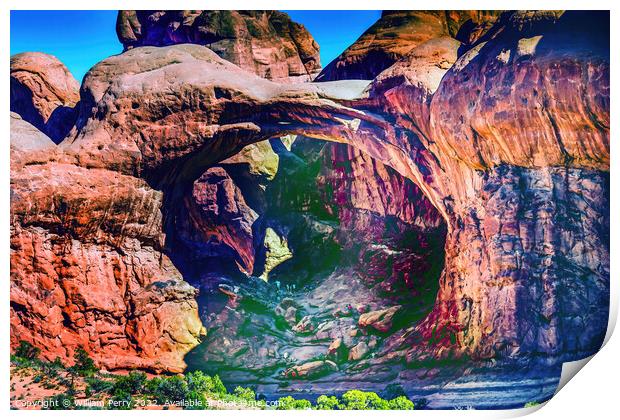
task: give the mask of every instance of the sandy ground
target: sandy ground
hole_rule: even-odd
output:
[[[85,392],[86,384],[83,378],[79,377],[72,378],[65,372],[59,373],[59,378],[53,378],[44,375],[40,369],[30,367],[24,368],[11,365],[10,372],[10,393],[11,409],[28,410],[40,410],[46,405],[49,398],[67,391],[68,387],[63,384],[63,379],[70,382],[73,378],[73,387],[76,391],[75,404],[84,407],[91,406],[105,408],[107,396],[97,395],[86,397]],[[157,405],[147,397],[133,396],[136,401],[135,410],[181,410],[182,408],[174,405],[170,406]],[[257,409],[257,407],[246,406],[233,402],[225,402],[212,399],[207,399],[210,407],[221,410]],[[157,375],[147,374],[149,379]]]
[[[18,368],[11,365],[10,372],[10,400],[12,409],[41,409],[45,400],[55,395],[65,392],[68,389],[58,380],[44,376],[40,370],[33,368]],[[85,385],[81,378],[77,378],[74,382],[74,387],[82,393]],[[61,377],[70,380],[66,374],[62,372]],[[42,378],[37,382],[37,377]]]

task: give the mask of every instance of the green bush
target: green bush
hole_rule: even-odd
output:
[[[16,357],[32,361],[37,360],[40,354],[41,350],[26,341],[22,340],[19,344],[19,346],[15,349],[15,353],[14,353]]]
[[[342,400],[341,409],[354,410],[382,410],[389,409],[389,403],[381,398],[375,392],[366,392],[358,390],[351,390],[342,395]]]
[[[216,394],[222,395],[227,393],[228,392],[226,388],[220,378],[219,375],[216,375],[212,378],[213,382],[213,393]]]
[[[385,389],[383,393],[382,392],[383,397],[387,400],[391,400],[401,396],[406,396],[406,394],[404,390],[400,384],[389,384]]]
[[[305,399],[301,399],[297,400],[291,396],[287,396],[285,397],[279,398],[278,403],[277,410],[294,410],[311,409],[312,405],[309,401]]]
[[[389,401],[389,409],[394,410],[413,410],[414,408],[414,403],[404,396],[399,396]]]
[[[254,391],[250,388],[244,388],[240,386],[238,386],[234,389],[233,394],[237,397],[244,400],[249,400],[253,401],[256,400],[256,396]]]
[[[192,391],[214,394],[219,395],[223,395],[227,393],[227,391],[219,377],[216,375],[212,377],[203,373],[202,371],[194,371],[185,375],[185,379],[187,383],[189,390]]]
[[[121,389],[117,389],[113,396],[108,400],[107,404],[107,408],[113,410],[129,410],[133,408],[135,404],[135,402],[131,394],[126,391]]]
[[[120,376],[116,377],[113,387],[114,393],[125,392],[131,394],[136,394],[142,392],[147,379],[146,374],[142,372],[132,371],[128,375],[124,376]]]
[[[52,362],[46,363],[41,363],[41,369],[44,374],[55,378],[59,376],[59,371],[65,369],[59,357],[55,357],[57,358]]]
[[[82,376],[90,376],[97,372],[98,370],[95,365],[93,359],[90,358],[88,354],[84,349],[80,347],[76,351],[74,355],[74,366],[70,369],[74,372]]]
[[[322,395],[318,397],[316,405],[316,409],[323,410],[332,410],[337,409],[339,404],[339,400],[335,397],[331,396]]]
[[[107,392],[113,389],[115,383],[107,381],[94,377],[90,377],[85,379],[85,381],[90,390],[94,393]]]
[[[209,408],[208,402],[204,392],[193,391],[189,391],[186,397],[187,405],[184,409],[193,410],[201,410]]]
[[[160,377],[154,378],[147,383],[147,389],[159,403],[174,403],[185,399],[185,398],[189,392],[188,386],[185,380],[179,376],[173,376],[171,377]]]

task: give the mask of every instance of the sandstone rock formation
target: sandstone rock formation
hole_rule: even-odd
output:
[[[47,135],[56,143],[60,142],[72,128],[77,114],[76,105],[79,100],[79,84],[70,72],[56,57],[46,54],[35,52],[28,52],[11,56],[10,71],[11,111],[16,113]]]
[[[363,341],[362,341],[350,349],[349,353],[348,358],[351,361],[356,361],[360,360],[364,357],[366,356],[369,351],[369,349],[367,343]]]
[[[287,14],[277,11],[120,11],[117,20],[117,32],[119,39],[126,49],[142,46],[165,46],[184,43],[193,43],[207,46],[221,57],[245,69],[268,79],[279,81],[308,81],[313,79],[321,69],[318,45],[303,25],[293,22]]]
[[[449,216],[450,231],[446,245],[446,264],[435,309],[420,328],[426,340],[443,343],[456,342],[458,347],[472,349],[481,357],[543,354],[564,358],[593,352],[601,343],[606,329],[609,269],[608,248],[609,199],[608,60],[606,15],[601,14],[515,12],[502,15],[489,40],[483,40],[459,59],[443,78],[430,103],[430,141],[427,146],[440,159],[442,167],[434,177]],[[580,42],[568,42],[568,33]]]
[[[417,46],[429,40],[443,36],[449,36],[471,44],[488,29],[497,16],[499,12],[485,11],[384,11],[380,19],[373,25],[339,56],[326,66],[316,79],[318,81],[329,81],[347,79],[363,79],[372,80],[382,71],[393,64]]]
[[[291,378],[315,378],[324,375],[330,371],[337,370],[337,367],[334,362],[328,360],[326,361],[319,361],[309,362],[299,366],[294,366],[290,368],[286,371],[284,373],[285,376]]]
[[[378,331],[383,332],[387,332],[392,328],[393,319],[396,314],[401,308],[401,306],[394,306],[387,309],[369,312],[363,314],[359,317],[358,324],[361,327],[371,327]]]
[[[244,273],[249,274],[253,273],[254,257],[254,251],[252,225],[259,216],[252,208],[248,206],[240,190],[222,167],[217,167],[207,170],[193,185],[191,195],[185,197],[183,209],[188,214],[178,214],[176,228],[180,241],[184,243],[185,252],[190,252],[194,255],[185,256],[190,260],[197,261],[208,256],[217,256],[218,259],[231,258]]]
[[[162,194],[150,188],[143,180],[104,169],[92,169],[63,162],[62,152],[50,139],[16,115],[11,115],[11,345],[16,346],[23,339],[42,349],[42,356],[50,360],[60,357],[62,361],[71,363],[74,351],[82,346],[102,368],[142,368],[151,370],[181,372],[184,368],[183,355],[197,344],[203,328],[198,316],[194,288],[186,283],[167,257],[162,254],[161,207]]]
[[[307,306],[283,305],[283,299],[303,294],[251,277],[233,285],[216,285],[222,296],[206,303],[211,322],[221,326],[203,363],[223,363],[238,371],[242,365],[268,376],[294,366],[328,375],[353,374],[306,362],[325,355],[334,340],[341,339],[346,348],[373,346],[373,359],[361,358],[355,372],[387,363],[419,363],[434,358],[468,356],[474,359],[527,360],[540,356],[548,364],[587,356],[599,348],[606,331],[609,293],[609,15],[602,12],[505,12],[493,26],[430,12],[414,22],[438,22],[436,31],[402,31],[402,50],[382,41],[385,59],[364,78],[377,76],[373,82],[345,81],[281,85],[244,71],[201,45],[135,48],[97,64],[84,79],[76,130],[55,152],[53,161],[13,169],[14,206],[12,227],[15,267],[43,267],[50,275],[33,276],[14,273],[15,301],[12,318],[15,331],[33,331],[30,341],[48,343],[51,332],[34,330],[36,312],[63,306],[27,283],[39,277],[43,283],[72,263],[35,264],[27,255],[67,255],[47,244],[48,253],[20,251],[33,243],[32,237],[71,238],[68,255],[96,255],[100,273],[109,272],[100,257],[102,248],[122,260],[118,284],[140,297],[154,280],[181,282],[168,258],[171,238],[180,223],[178,204],[190,193],[205,204],[194,213],[208,214],[226,207],[238,222],[227,231],[216,230],[216,240],[234,250],[233,258],[247,273],[258,241],[269,227],[279,235],[285,232],[295,257],[295,237],[320,231],[323,239],[339,228],[308,216],[270,221],[262,212],[257,219],[239,203],[255,210],[231,166],[245,163],[225,162],[251,143],[291,135],[346,144],[321,153],[335,168],[323,174],[322,185],[334,188],[336,204],[323,210],[352,226],[362,243],[392,226],[416,226],[416,250],[426,249],[424,230],[446,226],[445,260],[434,307],[422,320],[411,304],[398,312],[410,316],[408,325],[392,325],[398,332],[373,343],[358,330],[351,334],[352,321],[403,303],[395,300],[394,284],[416,285],[418,259],[399,259],[392,243],[376,244],[377,258],[360,259],[385,279],[388,260],[396,280],[380,285],[350,271],[330,273],[303,297]],[[63,320],[71,329],[80,325],[88,307],[104,305],[64,291],[73,303]],[[303,143],[294,142],[290,155],[280,152],[278,169],[290,158],[304,168]],[[314,199],[324,193],[320,187],[296,200],[311,210]],[[86,284],[84,270],[70,269],[59,277]],[[190,338],[168,342],[168,348],[190,348]],[[355,295],[368,308],[341,306]],[[132,353],[120,334],[114,335],[123,355]],[[196,182],[209,170],[216,180],[197,187]],[[40,139],[23,142],[45,149],[50,144]],[[103,326],[117,333],[118,315]],[[40,181],[39,197],[24,191]],[[57,185],[63,196],[55,200],[49,185]],[[137,254],[146,273],[133,271]],[[188,299],[177,297],[173,309],[188,304]],[[183,332],[196,338],[198,328],[184,327]],[[366,54],[357,54],[351,63],[364,63]],[[316,226],[294,232],[289,226]],[[131,207],[133,220],[121,218]],[[375,193],[379,184],[390,196]],[[247,323],[250,307],[256,320]],[[116,277],[100,274],[98,282]],[[281,329],[273,313],[285,321]],[[159,265],[152,257],[162,251]],[[390,31],[379,25],[376,34]],[[238,332],[264,341],[249,340]],[[379,297],[378,286],[388,295]]]

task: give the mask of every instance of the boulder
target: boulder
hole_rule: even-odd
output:
[[[305,363],[301,365],[297,365],[287,369],[283,373],[284,376],[291,379],[312,379],[323,376],[338,370],[337,365],[331,361],[328,360],[324,361],[314,361]]]
[[[10,109],[44,133],[56,143],[60,142],[68,133],[74,125],[77,115],[76,106],[80,99],[79,94],[80,86],[68,69],[55,56],[37,52],[26,52],[12,56],[10,62],[10,92],[11,96]]]
[[[367,343],[364,341],[360,341],[359,343],[352,347],[349,351],[348,360],[351,361],[358,361],[364,358],[370,350]]]
[[[392,327],[393,319],[394,317],[402,307],[398,305],[386,309],[367,312],[368,313],[361,314],[358,320],[358,325],[364,328],[371,327],[380,332],[384,333],[389,331]]]

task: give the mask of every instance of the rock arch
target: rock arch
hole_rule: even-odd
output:
[[[145,179],[153,189],[171,191],[194,180],[210,165],[237,153],[243,146],[280,135],[294,134],[351,144],[415,182],[447,221],[446,262],[435,307],[428,317],[395,347],[407,350],[407,360],[468,355],[479,359],[542,356],[568,361],[597,351],[605,334],[609,292],[609,15],[604,13],[554,12],[507,12],[466,52],[454,41],[431,40],[419,46],[368,85],[353,81],[283,86],[246,73],[201,46],[183,45],[160,48],[136,48],[98,63],[85,77],[81,92],[79,116],[73,134],[61,143],[58,161],[91,169],[111,170],[128,177]],[[431,53],[440,49],[446,60],[434,63]]]

